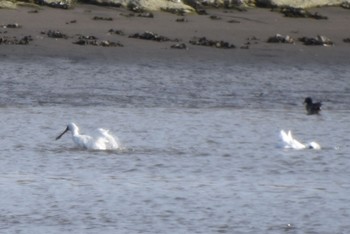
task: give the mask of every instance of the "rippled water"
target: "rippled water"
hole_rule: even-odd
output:
[[[1,135],[0,148],[0,230],[4,233],[326,233],[346,233],[350,230],[349,133],[350,96],[349,69],[346,65],[295,64],[291,65],[260,62],[254,64],[240,64],[228,62],[143,61],[132,63],[120,63],[62,59],[9,60],[1,61],[0,112]],[[119,151],[87,151],[76,149],[68,134],[58,141],[54,140],[70,121],[76,122],[84,134],[98,127],[109,128],[122,142],[124,149]],[[296,137],[303,142],[317,140],[323,148],[319,151],[305,150],[301,151],[287,150],[280,148],[279,129],[291,129]],[[324,101],[324,108],[320,116],[307,116],[302,105],[303,99],[309,95]]]

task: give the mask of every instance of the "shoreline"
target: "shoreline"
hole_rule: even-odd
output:
[[[14,45],[0,44],[0,58],[18,58],[51,57],[79,59],[117,61],[135,61],[145,59],[175,59],[223,60],[235,62],[252,61],[290,62],[343,63],[348,63],[350,55],[350,43],[342,41],[350,36],[347,29],[347,24],[350,20],[349,10],[338,7],[326,7],[318,8],[311,11],[327,16],[328,20],[318,20],[307,18],[294,18],[284,17],[281,13],[262,8],[254,8],[244,12],[234,10],[214,9],[207,10],[208,15],[191,15],[180,16],[164,12],[153,12],[154,18],[131,16],[129,11],[123,8],[118,8],[79,4],[74,9],[64,10],[46,7],[33,13],[33,8],[21,7],[15,10],[0,9],[0,22],[0,38],[21,38],[30,36],[32,40],[25,45]],[[227,49],[190,44],[191,39],[204,37],[215,42],[225,42],[236,47]],[[318,35],[325,36],[333,42],[333,46],[305,45],[298,38],[305,37],[314,38]],[[168,41],[156,41],[131,38],[132,35],[141,35],[147,31],[170,40]],[[294,43],[267,43],[268,39],[278,34],[294,38]],[[79,45],[75,43],[82,37],[94,37],[94,45],[90,44]],[[49,32],[56,32],[67,37],[61,38],[49,37]],[[122,46],[102,46],[102,42],[117,43]],[[183,43],[187,49],[175,49],[170,47]],[[19,28],[11,28],[3,27],[10,24],[18,24]]]

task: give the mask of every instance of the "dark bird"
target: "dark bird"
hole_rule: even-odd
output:
[[[312,99],[311,97],[307,97],[306,99],[305,97],[304,104],[308,115],[317,114],[321,111],[321,107],[322,103],[320,102],[313,103]]]

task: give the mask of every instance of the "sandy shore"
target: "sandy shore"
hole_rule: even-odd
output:
[[[222,59],[236,61],[291,61],[302,61],[348,63],[350,55],[350,44],[342,41],[350,36],[348,25],[350,18],[349,10],[338,7],[317,8],[309,10],[328,17],[328,20],[317,20],[309,18],[294,18],[284,17],[280,12],[273,12],[269,9],[252,9],[242,12],[234,10],[214,9],[208,10],[208,15],[192,15],[180,16],[163,12],[154,12],[154,18],[130,16],[130,12],[122,8],[114,8],[89,5],[78,5],[74,9],[68,10],[57,9],[46,7],[36,11],[32,8],[22,7],[15,10],[0,10],[0,25],[4,26],[10,24],[18,23],[21,28],[0,28],[0,38],[22,38],[29,35],[33,40],[27,45],[0,45],[0,58],[13,57],[27,57],[40,56],[91,59],[133,60],[142,58],[146,59],[150,58],[179,59],[187,58],[194,59]],[[225,49],[194,45],[188,42],[195,37],[205,37],[211,40],[221,40],[235,45],[236,49]],[[79,45],[72,43],[79,40],[79,35],[96,37],[98,42],[105,41],[120,43],[123,47],[108,47],[88,45]],[[315,37],[320,34],[327,37],[333,42],[335,46],[306,46],[297,39],[301,37]],[[151,41],[128,37],[131,35],[143,33],[149,31],[172,40],[163,42]],[[267,39],[277,33],[290,36],[295,39],[295,44],[267,43]],[[51,38],[46,34],[51,30],[64,34],[68,38]],[[178,43],[184,43],[188,49],[174,49],[170,47]],[[109,32],[111,28],[119,34]],[[101,20],[93,20],[97,16]]]

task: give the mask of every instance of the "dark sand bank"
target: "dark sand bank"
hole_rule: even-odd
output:
[[[325,20],[317,20],[309,18],[292,18],[284,17],[280,12],[273,12],[269,9],[251,9],[242,12],[234,10],[214,9],[208,10],[208,15],[192,15],[180,16],[163,12],[154,12],[154,18],[130,16],[130,12],[122,8],[113,8],[89,5],[79,5],[72,10],[64,10],[45,7],[36,12],[33,8],[22,7],[15,10],[0,10],[0,25],[4,26],[10,24],[18,23],[21,28],[0,28],[0,37],[10,40],[14,38],[20,39],[29,35],[32,40],[26,45],[9,45],[4,43],[0,44],[0,58],[19,57],[24,58],[39,56],[91,59],[126,60],[155,58],[162,59],[197,59],[201,60],[212,59],[222,59],[233,62],[242,61],[280,61],[342,63],[348,63],[350,55],[350,44],[342,41],[350,36],[348,25],[350,21],[350,11],[339,7],[328,7],[311,10],[329,18]],[[222,41],[235,45],[235,49],[227,49],[193,45],[188,42],[194,38],[205,37],[210,40],[217,41]],[[322,34],[334,42],[334,46],[307,46],[297,39],[303,37],[315,37]],[[143,34],[147,30],[169,39],[169,41],[160,42],[129,37],[133,34]],[[288,35],[294,39],[295,44],[267,43],[268,38],[277,34]],[[79,41],[80,36],[94,36],[98,45],[78,45],[73,43]],[[49,31],[63,33],[65,38],[52,38],[48,36]],[[185,43],[187,49],[174,49],[170,46]],[[115,46],[106,47],[99,43],[106,42],[110,44],[115,42],[122,46]],[[93,20],[96,16],[100,20]]]

